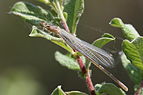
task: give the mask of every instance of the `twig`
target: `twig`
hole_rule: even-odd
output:
[[[89,71],[88,70],[86,77],[86,82],[91,95],[95,95],[95,89],[93,85],[92,81],[90,77]]]
[[[90,76],[89,72],[90,71],[86,69],[85,65],[80,57],[80,55],[79,57],[78,54],[76,59],[80,67],[81,71],[83,74],[84,76],[85,74],[86,79],[85,77],[86,81],[86,84],[91,95],[97,95],[95,93],[95,89],[93,85],[93,83]],[[70,32],[69,28],[67,24],[63,19],[61,22],[61,23],[63,27],[64,27],[67,32]]]
[[[134,95],[140,95],[141,93],[142,88],[143,90],[143,81],[142,81],[139,88],[138,89],[135,93]]]
[[[85,65],[84,65],[82,60],[78,55],[77,57],[77,61],[83,74],[86,75],[86,76],[85,80],[86,78],[86,83],[89,91],[91,95],[95,95],[95,89],[92,82],[90,75],[89,70],[86,70]]]

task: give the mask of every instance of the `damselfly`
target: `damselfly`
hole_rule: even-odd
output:
[[[106,66],[107,67],[112,67],[114,65],[114,61],[111,55],[111,54],[108,53],[102,49],[101,49],[86,42],[82,40],[81,40],[75,36],[58,27],[56,26],[50,25],[45,22],[41,22],[42,27],[46,30],[52,32],[53,32],[61,37],[72,49],[77,51],[84,55],[87,58],[98,68],[102,71],[117,83],[120,87],[126,91],[128,91],[128,88],[114,76],[108,71],[101,66],[102,65]]]

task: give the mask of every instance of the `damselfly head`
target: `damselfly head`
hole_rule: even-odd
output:
[[[49,29],[50,32],[54,32],[54,33],[58,34],[60,29],[59,28],[59,27],[52,25],[51,25],[46,22],[42,21],[41,23],[40,21],[40,24],[44,30],[48,31]]]
[[[44,27],[47,28],[45,27],[49,27],[51,26],[44,21],[41,21],[40,24],[40,26]]]

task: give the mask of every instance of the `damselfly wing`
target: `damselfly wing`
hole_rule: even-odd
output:
[[[95,63],[103,65],[105,66],[108,67],[113,67],[114,65],[114,60],[111,55],[111,54],[108,53],[102,49],[101,49],[90,44],[82,40],[81,40],[78,38],[67,32],[63,30],[60,30],[63,32],[59,32],[59,36],[64,39],[67,44],[72,48],[75,50],[79,51],[81,53],[93,62],[97,62]]]

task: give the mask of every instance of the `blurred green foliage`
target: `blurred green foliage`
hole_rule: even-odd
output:
[[[4,76],[0,76],[0,95],[37,95],[42,94],[42,89],[40,84],[31,77],[33,75],[29,74],[28,75],[28,71],[26,74],[26,71],[19,70],[17,69],[18,70],[14,70],[4,71],[6,72],[2,75]]]

